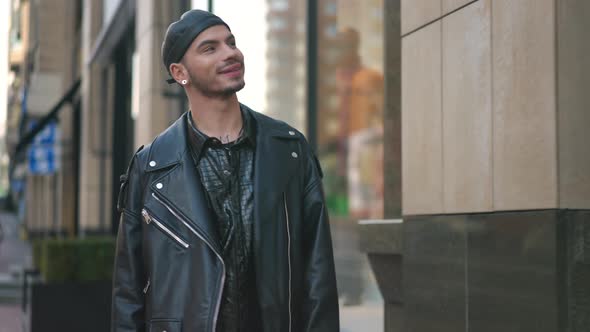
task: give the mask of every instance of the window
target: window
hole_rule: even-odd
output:
[[[383,53],[383,14],[384,0],[320,0],[319,5],[318,39],[317,144],[319,158],[323,168],[325,193],[331,220],[338,283],[342,308],[343,327],[346,327],[347,310],[354,310],[360,306],[374,308],[378,316],[374,319],[382,319],[382,300],[365,255],[354,244],[358,243],[357,222],[362,219],[383,219],[383,106],[384,102]]]
[[[213,4],[214,13],[220,16],[228,23],[236,37],[238,46],[244,54],[246,68],[245,75],[246,87],[237,94],[241,101],[259,111],[286,122],[305,133],[306,116],[305,112],[306,98],[305,88],[306,80],[306,1],[294,0],[255,0],[238,2],[231,0],[215,0]],[[198,1],[193,1],[194,6]]]
[[[289,1],[287,0],[275,0],[270,2],[270,9],[276,11],[285,11],[289,9]]]

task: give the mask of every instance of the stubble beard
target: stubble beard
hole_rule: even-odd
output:
[[[200,80],[195,77],[189,73],[192,85],[204,95],[210,98],[216,98],[225,99],[230,97],[245,87],[245,82],[243,77],[238,81],[234,82],[229,86],[227,86],[220,90],[211,89],[207,83]]]

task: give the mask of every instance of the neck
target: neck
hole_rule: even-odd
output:
[[[218,138],[225,143],[236,140],[239,136],[242,125],[242,118],[239,103],[236,94],[223,98],[212,98],[199,95],[188,95],[192,118],[194,122],[200,131],[210,137],[214,137]]]

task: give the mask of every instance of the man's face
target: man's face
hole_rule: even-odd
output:
[[[221,96],[229,96],[240,90],[245,86],[244,77],[244,59],[243,55],[236,45],[235,37],[231,33],[225,25],[217,25],[209,28],[200,33],[187,50],[181,62],[185,65],[189,75],[191,84],[206,96],[214,97]]]

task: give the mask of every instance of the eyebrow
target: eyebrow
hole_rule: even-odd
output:
[[[200,42],[196,49],[199,49],[203,47],[205,45],[218,44],[219,42],[218,40],[210,39]],[[231,34],[224,40],[227,41],[231,39],[235,39],[235,35]]]

